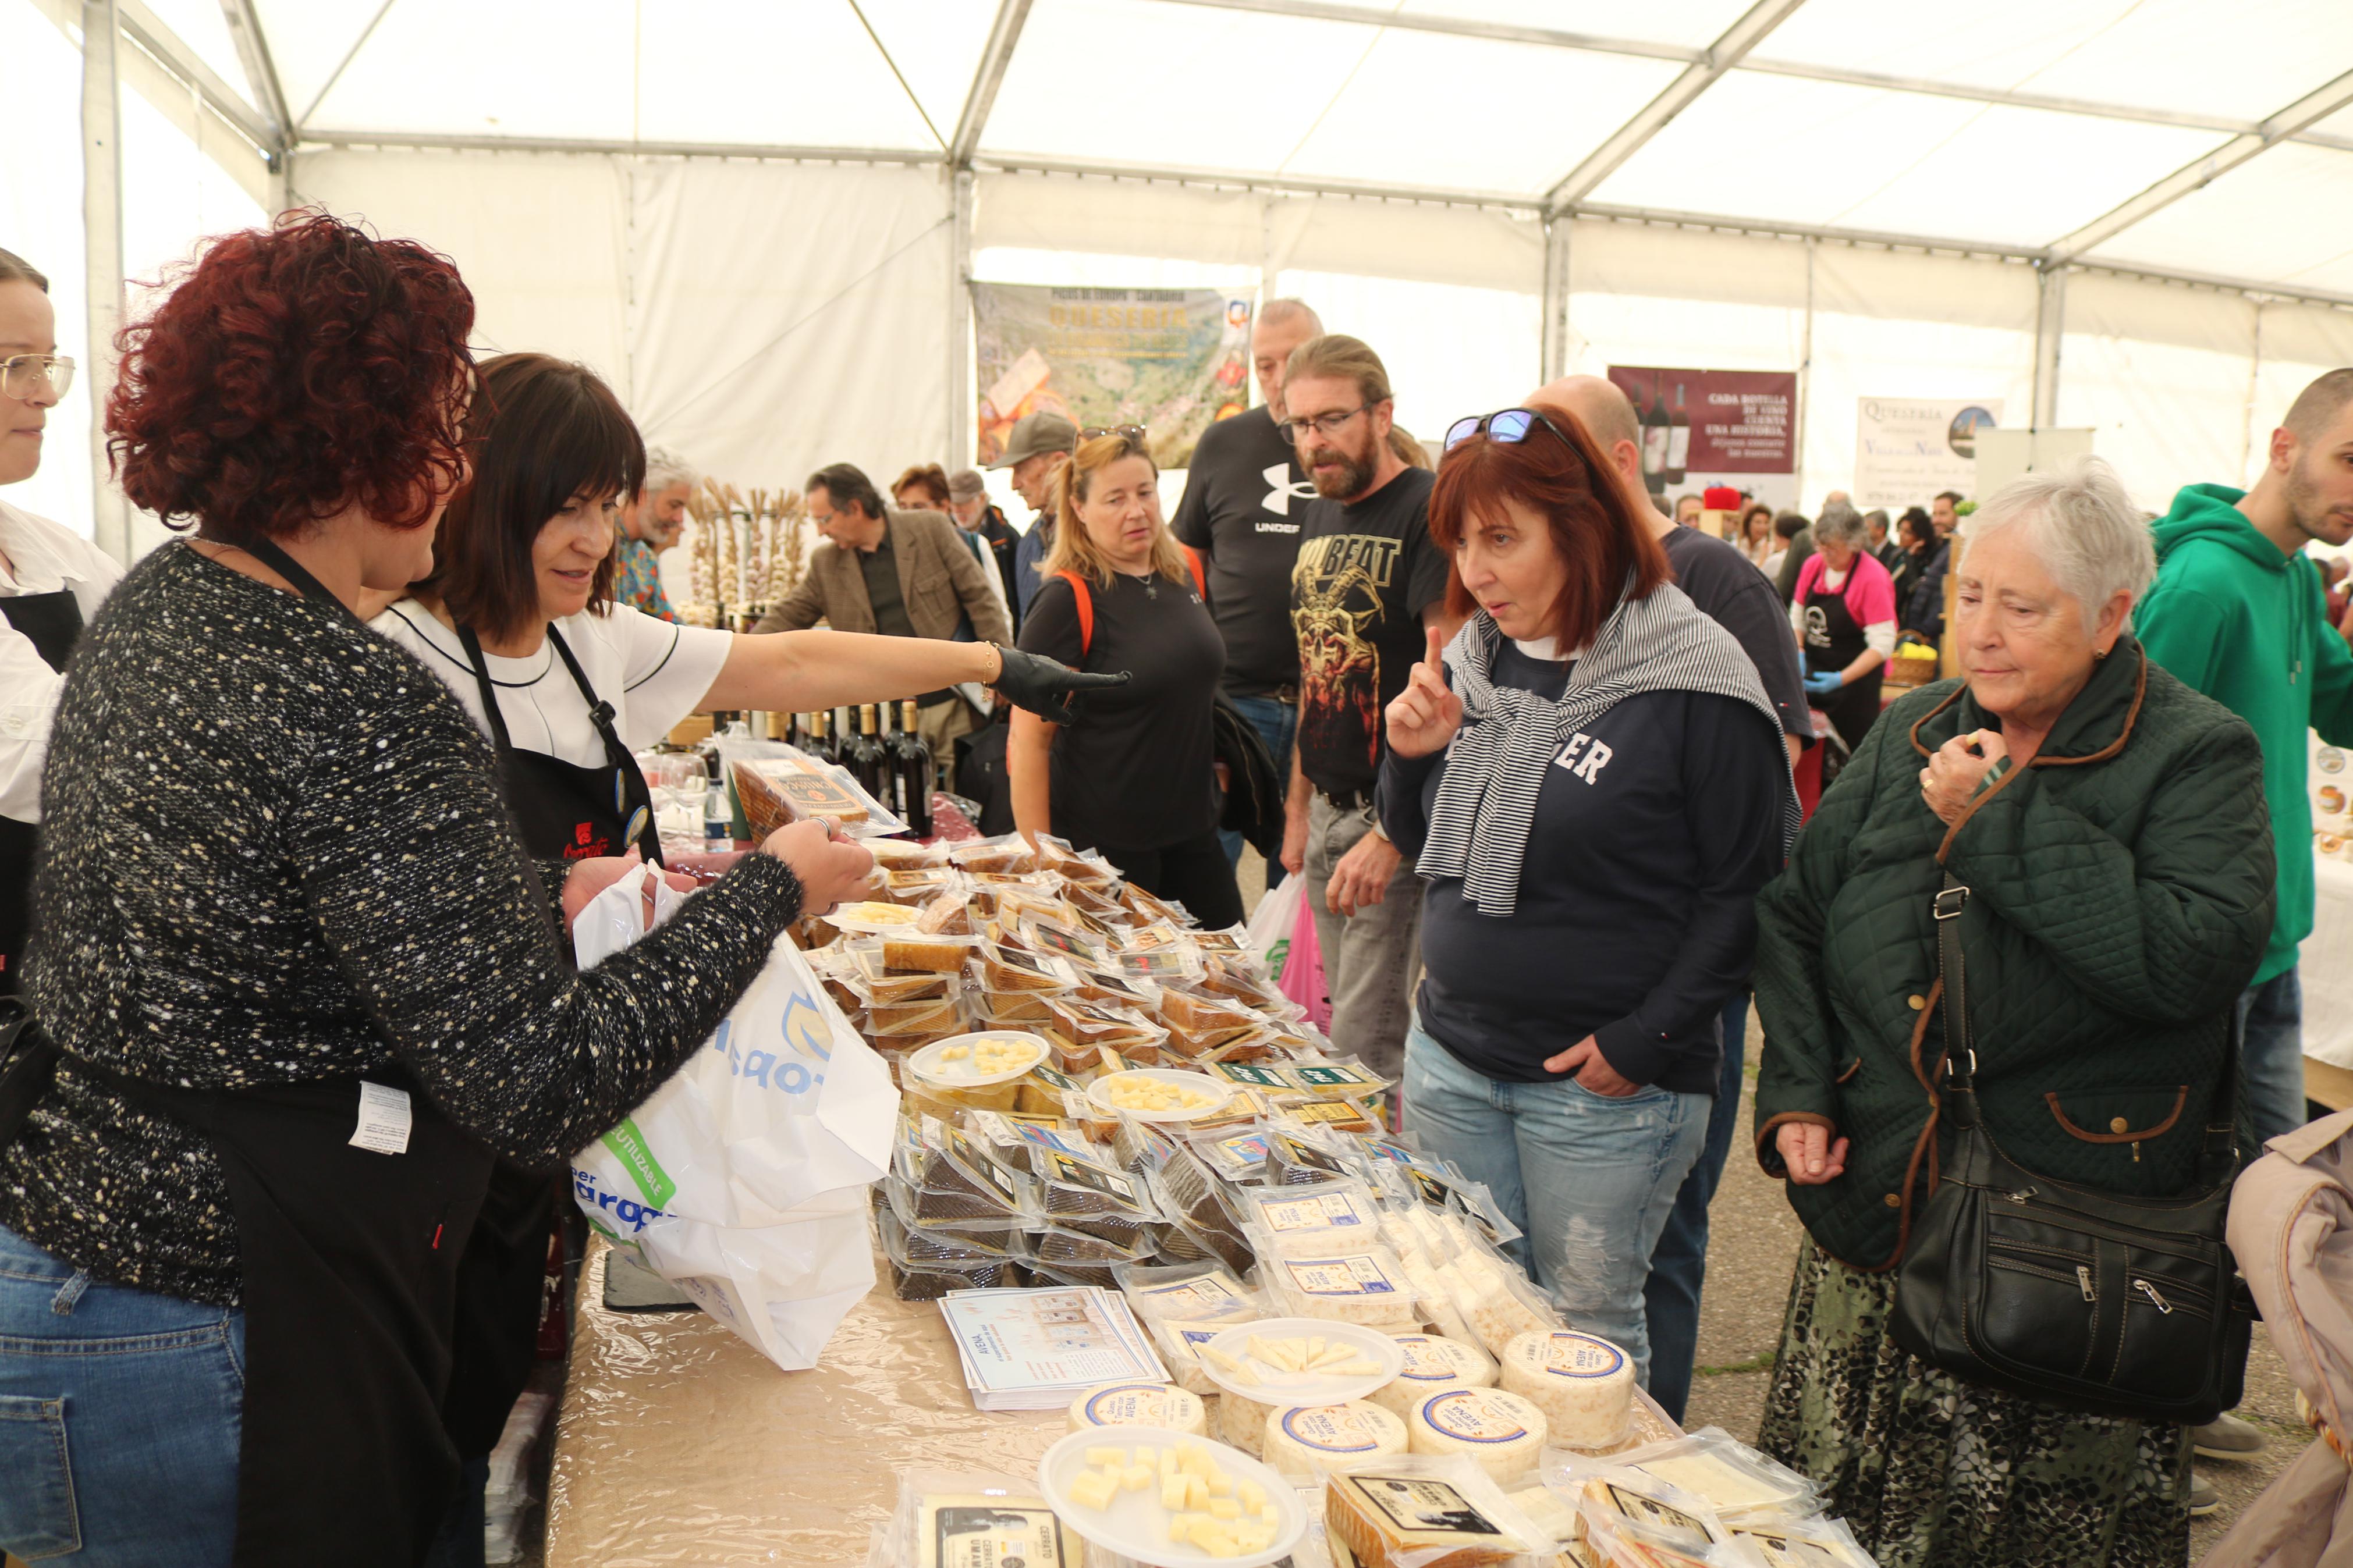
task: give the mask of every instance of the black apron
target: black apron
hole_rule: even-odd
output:
[[[20,989],[20,969],[30,923],[30,888],[38,832],[37,825],[0,817],[0,995],[13,994]],[[54,672],[64,674],[84,624],[77,599],[69,589],[0,599],[0,616],[31,642],[39,657]]]
[[[1806,671],[1810,675],[1841,672],[1864,653],[1869,647],[1863,626],[1852,617],[1842,591],[1831,591],[1823,585],[1827,576],[1818,576],[1804,604]],[[1831,721],[1850,752],[1858,747],[1880,713],[1883,663],[1865,676],[1851,681],[1815,704]],[[1859,557],[1849,572],[1859,569]],[[1851,574],[1846,586],[1853,585]]]
[[[364,1082],[405,1096],[411,1125],[399,1152],[356,1147],[364,1081],[356,1076],[234,1091],[183,1089],[73,1059],[68,1068],[205,1134],[222,1172],[237,1228],[246,1342],[234,1568],[320,1562],[372,1568],[413,1568],[423,1561],[451,1498],[459,1463],[442,1425],[458,1269],[491,1170],[492,1152],[446,1118],[397,1066],[371,1070]],[[11,1061],[0,1103],[0,1140],[12,1138],[63,1057],[55,1045],[40,1037]],[[299,563],[266,539],[248,547],[309,599],[339,603]]]
[[[536,1361],[549,1237],[563,1189],[564,1172],[536,1171],[501,1157],[491,1172],[484,1205],[459,1268],[456,1349],[444,1419],[461,1457],[489,1455]],[[584,767],[513,747],[478,637],[469,626],[457,629],[472,666],[497,754],[502,793],[527,853],[535,859],[580,858],[624,854],[634,841],[651,863],[660,863],[659,841],[643,774],[614,728],[615,710],[597,696],[560,633],[551,625],[546,634],[587,705],[607,753],[605,768]]]

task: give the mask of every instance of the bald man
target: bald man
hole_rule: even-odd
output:
[[[1679,526],[1653,504],[1642,480],[1639,419],[1626,394],[1604,378],[1579,374],[1553,382],[1532,395],[1531,402],[1567,412],[1582,424],[1620,477],[1622,490],[1665,551],[1680,588],[1706,614],[1729,631],[1747,653],[1781,719],[1792,763],[1813,732],[1797,648],[1785,610],[1771,583],[1735,548],[1701,529]],[[1745,984],[1723,1011],[1723,1068],[1702,1156],[1686,1178],[1653,1256],[1645,1294],[1651,1352],[1649,1391],[1680,1423],[1690,1390],[1708,1233],[1708,1210],[1737,1126],[1748,996]]]
[[[1298,299],[1283,299],[1265,304],[1252,332],[1251,356],[1262,403],[1253,409],[1211,425],[1198,443],[1172,527],[1178,540],[1205,556],[1213,616],[1227,647],[1223,689],[1264,739],[1281,777],[1289,777],[1298,701],[1299,650],[1291,618],[1291,590],[1303,511],[1315,493],[1282,432],[1283,374],[1293,350],[1324,331],[1316,313]],[[1223,832],[1220,837],[1230,859],[1238,860],[1243,842],[1240,833]],[[1279,862],[1269,863],[1270,888],[1285,874]]]

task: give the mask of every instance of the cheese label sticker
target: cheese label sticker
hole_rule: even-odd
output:
[[[1219,1075],[1235,1082],[1263,1088],[1282,1089],[1290,1086],[1278,1069],[1250,1064],[1227,1061],[1216,1064],[1213,1070]]]
[[[1166,1386],[1158,1384],[1132,1384],[1100,1390],[1088,1398],[1082,1408],[1082,1418],[1096,1425],[1163,1426],[1168,1402]]]
[[[1851,1560],[1832,1547],[1798,1538],[1749,1530],[1734,1530],[1735,1536],[1750,1543],[1763,1558],[1767,1568],[1852,1568]]]
[[[1378,1432],[1358,1414],[1343,1406],[1294,1408],[1284,1413],[1280,1421],[1281,1429],[1295,1442],[1315,1450],[1337,1454],[1375,1452],[1378,1446]]]
[[[1503,1532],[1453,1487],[1440,1481],[1410,1478],[1358,1475],[1346,1478],[1347,1483],[1385,1517],[1398,1532],[1446,1533],[1479,1537],[1495,1537]]]
[[[1483,1391],[1465,1390],[1434,1395],[1422,1405],[1422,1417],[1435,1431],[1463,1441],[1483,1443],[1509,1442],[1527,1436],[1527,1430],[1500,1400],[1490,1399]]]
[[[1367,1255],[1339,1258],[1284,1261],[1295,1289],[1305,1294],[1335,1297],[1396,1293],[1397,1289],[1377,1259]]]
[[[1077,1080],[1049,1067],[1039,1065],[1031,1068],[1028,1076],[1036,1079],[1041,1083],[1049,1087],[1066,1091],[1074,1091],[1082,1089]]]
[[[1138,1204],[1136,1190],[1131,1179],[1124,1175],[1059,1150],[1050,1150],[1044,1158],[1051,1178],[1065,1184],[1081,1186],[1119,1199],[1132,1206]]]
[[[1602,1483],[1605,1500],[1620,1514],[1630,1520],[1675,1533],[1696,1547],[1714,1543],[1714,1535],[1700,1520],[1660,1500],[1612,1482]]]
[[[1260,1206],[1267,1226],[1277,1233],[1358,1226],[1366,1222],[1348,1194],[1344,1193],[1269,1200]]]
[[[1071,1563],[1062,1552],[1060,1529],[1050,1509],[990,1506],[942,1507],[935,1515],[933,1559],[944,1568],[997,1568],[1018,1563],[1046,1568]]]
[[[1542,1369],[1546,1374],[1577,1379],[1606,1377],[1625,1364],[1625,1354],[1615,1346],[1590,1336],[1569,1331],[1556,1331],[1549,1336]]]
[[[1399,1376],[1423,1381],[1451,1381],[1463,1375],[1450,1352],[1451,1347],[1427,1336],[1398,1336],[1398,1342],[1404,1351],[1405,1362]]]
[[[944,1146],[949,1152],[960,1159],[970,1171],[1001,1197],[1008,1207],[1019,1207],[1018,1194],[1011,1176],[978,1146],[974,1143],[961,1129],[948,1129],[945,1135]]]
[[[1137,1297],[1153,1302],[1152,1315],[1182,1319],[1220,1317],[1245,1304],[1220,1275],[1211,1274],[1166,1286],[1147,1287],[1136,1292]]]
[[[1372,1131],[1375,1124],[1360,1106],[1352,1100],[1338,1100],[1314,1101],[1293,1108],[1289,1113],[1301,1121],[1329,1126],[1341,1131]]]
[[[1295,1080],[1303,1087],[1321,1088],[1345,1088],[1375,1087],[1379,1082],[1370,1075],[1355,1068],[1338,1066],[1309,1066],[1292,1068]]]

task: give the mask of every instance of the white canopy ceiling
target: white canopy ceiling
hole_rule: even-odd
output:
[[[262,145],[562,146],[967,163],[981,168],[1161,174],[1275,189],[1363,191],[1562,213],[1662,216],[2110,266],[2353,300],[2353,5],[2344,0],[1978,0],[1965,11],[1933,0],[121,0],[124,14],[208,67]]]

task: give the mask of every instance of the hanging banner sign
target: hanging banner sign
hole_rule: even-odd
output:
[[[1633,402],[1640,427],[1644,480],[1654,499],[1721,482],[1786,505],[1790,487],[1750,483],[1749,476],[1794,474],[1797,378],[1794,373],[1713,371],[1702,369],[1612,365],[1606,374]]]
[[[979,459],[984,466],[999,458],[1013,424],[1030,413],[1047,410],[1065,415],[1082,429],[1135,424],[1147,429],[1154,459],[1162,468],[1188,467],[1194,445],[1211,422],[1246,410],[1252,300],[1209,289],[1113,289],[974,283]]]
[[[1948,489],[1968,498],[1972,493],[1976,474],[1976,432],[1999,426],[2002,399],[1953,400],[1865,397],[1858,401],[1858,433],[1852,496],[1858,509],[1897,510],[1914,505],[1926,507],[1934,495]]]

